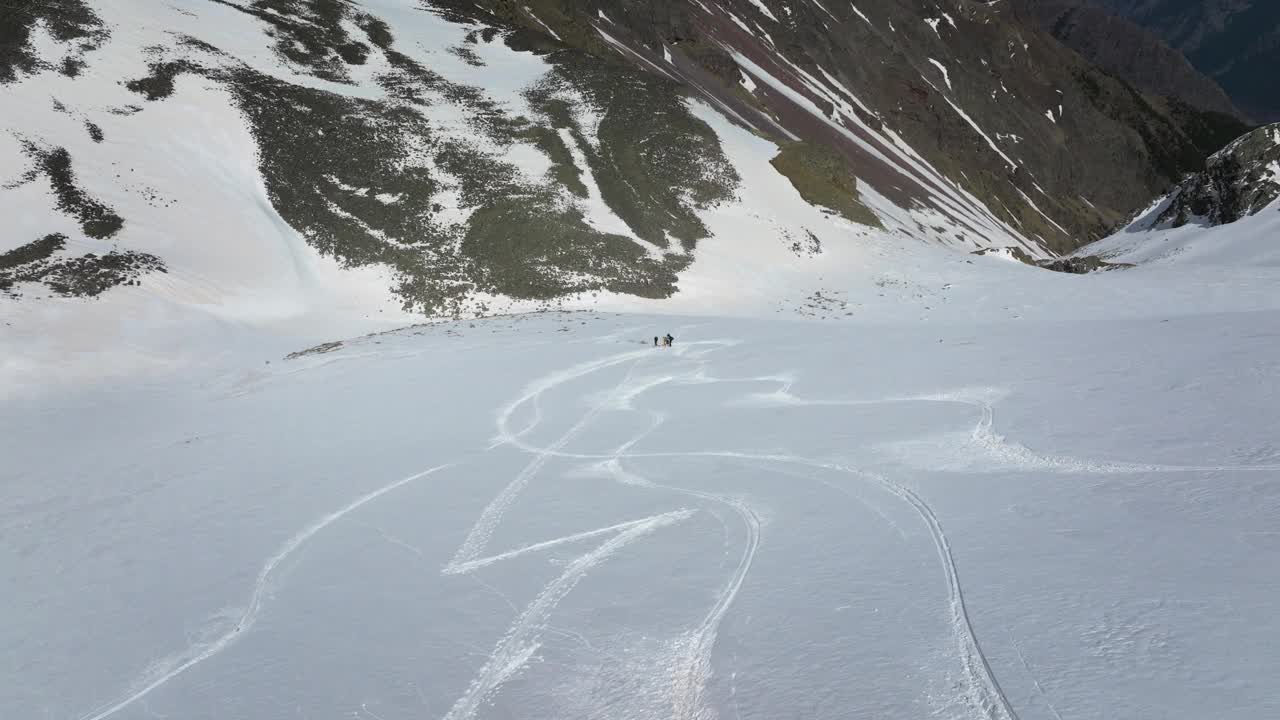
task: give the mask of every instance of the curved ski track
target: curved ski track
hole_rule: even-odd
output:
[[[721,450],[674,452],[634,452],[630,450],[666,420],[662,413],[651,413],[653,421],[647,429],[625,441],[612,453],[570,452],[564,448],[603,411],[633,410],[632,401],[654,387],[673,382],[682,384],[771,383],[778,387],[771,393],[746,396],[743,406],[762,403],[802,406],[848,406],[919,402],[958,403],[978,408],[980,417],[970,433],[972,447],[1027,468],[1063,472],[1125,473],[1202,471],[1228,468],[1104,462],[1039,454],[994,433],[994,404],[1007,393],[999,388],[965,388],[948,393],[871,399],[833,400],[806,400],[790,394],[796,378],[787,374],[722,379],[708,374],[705,358],[723,348],[739,344],[735,339],[686,343],[666,352],[697,363],[692,371],[631,380],[641,359],[652,356],[652,349],[622,353],[576,365],[532,382],[521,396],[499,409],[494,446],[509,445],[534,456],[529,465],[485,510],[447,572],[456,572],[460,566],[488,565],[509,553],[475,559],[500,518],[532,476],[549,458],[594,461],[593,469],[620,483],[665,490],[724,505],[738,514],[746,531],[746,545],[737,566],[702,623],[687,635],[672,686],[672,717],[693,720],[715,716],[705,706],[703,694],[711,672],[710,658],[719,626],[745,582],[761,539],[758,515],[741,499],[665,484],[658,484],[623,468],[622,461],[661,458],[715,457],[753,462],[793,464],[847,474],[862,479],[909,505],[928,529],[946,579],[952,625],[955,630],[960,661],[966,675],[970,705],[988,720],[1018,720],[1018,715],[1003,690],[980,643],[968,610],[951,544],[933,508],[916,492],[879,474],[833,462],[800,456]],[[568,382],[634,360],[623,380],[573,427],[549,446],[539,446],[524,439],[541,420],[539,400],[544,393]],[[651,519],[647,518],[532,545],[515,553],[601,535]],[[516,433],[509,428],[512,416],[524,405],[532,403],[536,418]],[[1248,466],[1235,469],[1264,469],[1272,466]],[[460,720],[465,716],[450,714],[450,720]]]
[[[95,712],[82,716],[82,720],[104,720],[148,696],[154,691],[199,664],[223,652],[252,628],[260,613],[269,591],[271,576],[280,563],[292,555],[317,534],[339,520],[384,495],[448,467],[448,464],[437,466],[402,479],[366,494],[318,520],[286,541],[276,553],[268,558],[259,572],[245,608],[234,627],[211,642],[190,647],[186,651],[165,659],[178,664],[157,677],[144,677],[137,682],[141,686],[130,694]]]
[[[953,625],[956,629],[962,664],[968,677],[972,703],[992,720],[1017,720],[1017,716],[996,679],[970,622],[950,545],[934,512],[916,493],[881,476],[832,463],[790,455],[705,451],[677,453],[630,453],[626,451],[663,421],[660,415],[642,435],[630,439],[609,456],[565,452],[565,445],[598,415],[603,405],[598,403],[567,432],[547,448],[523,441],[532,425],[515,434],[508,427],[513,413],[526,403],[535,403],[544,392],[564,383],[636,358],[634,351],[584,363],[535,381],[518,400],[503,407],[498,414],[498,442],[512,445],[535,456],[528,466],[487,506],[447,572],[456,572],[460,564],[476,564],[475,554],[484,547],[475,538],[487,539],[500,518],[532,475],[551,457],[599,460],[596,467],[624,483],[667,490],[727,506],[740,516],[747,533],[747,543],[736,569],[702,623],[687,637],[672,685],[672,712],[680,720],[698,720],[713,715],[706,709],[703,694],[711,672],[711,654],[720,624],[744,583],[759,545],[760,525],[757,514],[741,500],[691,489],[654,483],[621,468],[622,458],[687,457],[720,457],[751,461],[794,463],[847,473],[870,481],[910,505],[926,523],[947,577]],[[629,386],[636,368],[634,364],[609,396],[614,410],[631,408],[631,400],[646,390],[673,379],[692,384],[778,382],[780,394],[787,394],[793,380],[787,376],[723,379],[709,377],[700,363],[693,372],[677,377],[650,378]],[[448,720],[472,719],[479,700],[499,687],[513,670],[493,681],[494,666],[507,667],[498,658],[522,664],[531,656],[510,654],[504,642],[481,670],[480,678],[449,714]],[[726,340],[681,345],[694,351],[672,353],[700,359],[717,348],[732,344]],[[605,533],[613,527],[569,537],[574,540]],[[868,404],[887,402],[871,400],[847,403]],[[559,544],[563,539],[542,544]]]
[[[790,464],[837,472],[861,479],[908,504],[927,526],[945,576],[960,661],[967,677],[970,705],[989,720],[1019,720],[1002,689],[974,630],[948,537],[932,508],[917,492],[878,474],[830,461],[788,454],[714,450],[675,452],[632,452],[632,448],[665,422],[665,415],[653,412],[650,427],[621,443],[613,453],[569,452],[565,448],[604,412],[634,411],[632,400],[663,384],[773,383],[775,391],[744,396],[738,405],[847,406],[918,402],[962,403],[979,409],[980,417],[970,434],[972,447],[1022,467],[1059,472],[1127,473],[1278,469],[1280,465],[1190,466],[1101,462],[1039,454],[994,433],[994,405],[1005,393],[997,388],[965,388],[950,393],[873,399],[807,400],[790,394],[795,378],[788,374],[722,379],[708,375],[706,358],[723,348],[741,344],[734,339],[684,343],[666,352],[667,356],[695,362],[692,371],[631,380],[642,359],[654,357],[652,348],[625,352],[571,366],[529,383],[522,394],[496,411],[497,434],[487,450],[509,445],[532,456],[519,473],[487,504],[452,559],[441,571],[444,576],[468,574],[526,554],[597,538],[606,538],[601,544],[572,561],[520,612],[464,693],[445,716],[445,720],[472,720],[486,701],[534,657],[555,608],[591,570],[642,538],[691,517],[697,510],[683,508],[539,542],[482,557],[494,532],[523,490],[552,458],[594,461],[593,468],[621,483],[667,491],[727,507],[739,517],[745,532],[745,544],[739,562],[700,624],[683,635],[673,666],[671,711],[678,720],[705,720],[716,715],[705,705],[705,686],[712,673],[711,657],[720,625],[744,585],[760,543],[760,519],[744,499],[651,481],[622,467],[622,461],[664,458],[724,458],[749,462]],[[229,648],[254,626],[269,594],[271,579],[277,567],[325,528],[380,497],[450,466],[439,465],[379,488],[322,517],[290,538],[262,565],[236,626],[210,642],[197,644],[152,665],[171,667],[158,676],[143,676],[127,694],[78,720],[105,720],[140,701],[165,684]],[[572,381],[630,362],[625,378],[550,445],[539,446],[524,439],[543,422],[541,396]],[[510,428],[512,417],[525,405],[532,405],[532,417],[516,432]],[[848,491],[817,478],[809,478],[848,495]]]

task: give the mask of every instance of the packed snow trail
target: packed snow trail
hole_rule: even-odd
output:
[[[580,533],[477,559],[508,508],[544,463],[593,422],[602,410],[629,410],[632,399],[672,378],[666,377],[651,378],[634,384],[630,382],[638,361],[652,355],[646,351],[619,354],[602,360],[584,363],[535,381],[522,396],[498,411],[499,443],[510,442],[535,455],[522,471],[486,507],[454,559],[442,572],[455,575],[504,560],[570,542],[617,532],[616,536],[592,553],[581,557],[569,571],[549,584],[508,633],[465,694],[448,714],[448,720],[473,718],[478,704],[529,660],[537,646],[525,638],[537,632],[555,606],[579,580],[585,569],[601,562],[613,552],[599,554],[602,548],[611,548],[622,538],[634,539],[651,531],[655,522],[672,522],[671,513]],[[621,482],[672,491],[727,506],[740,516],[748,535],[747,546],[731,579],[702,623],[683,642],[673,687],[672,704],[676,719],[691,720],[704,716],[703,690],[711,672],[710,661],[717,630],[746,577],[759,543],[759,519],[743,502],[693,490],[654,483],[621,470],[616,457],[599,465]],[[533,431],[542,419],[538,404],[542,394],[566,382],[636,359],[618,385],[550,446],[538,449],[515,441]],[[535,406],[534,419],[518,433],[509,432],[508,425],[512,414],[527,402]],[[619,455],[662,423],[659,415],[647,430],[618,446]],[[589,561],[580,573],[572,571],[578,562]]]
[[[446,568],[446,572],[454,572],[459,567],[475,562],[486,547],[493,532],[505,513],[531,479],[538,473],[549,459],[589,425],[602,408],[597,404],[554,443],[549,447],[538,452],[512,481],[487,505],[453,559]],[[647,356],[645,351],[632,351],[600,360],[584,363],[535,382],[524,395],[499,411],[499,426],[504,430],[512,413],[525,403],[534,400],[547,390],[569,381],[616,365]],[[530,425],[521,431],[520,435],[529,433],[540,421],[540,413],[536,413]],[[505,432],[502,439],[508,439]]]
[[[445,720],[468,720],[475,717],[480,706],[489,696],[523,667],[540,647],[540,632],[545,631],[551,613],[559,603],[589,571],[626,546],[659,529],[691,517],[693,511],[681,510],[653,517],[622,530],[594,550],[573,560],[561,575],[547,585],[519,616],[480,669],[470,687],[445,716]]]
[[[96,712],[83,716],[83,720],[104,720],[144,698],[157,689],[201,663],[226,650],[251,629],[260,614],[269,589],[271,576],[280,563],[292,555],[317,534],[337,521],[384,495],[444,469],[450,465],[440,465],[407,477],[366,494],[340,509],[330,513],[290,538],[277,552],[267,560],[258,574],[246,607],[233,628],[207,645],[190,647],[184,654],[194,653],[159,677],[139,680],[144,685],[131,694]]]
[[[738,514],[747,532],[747,540],[737,567],[716,602],[703,621],[687,640],[686,654],[680,661],[682,665],[674,678],[673,697],[673,717],[679,720],[697,720],[706,716],[704,692],[708,681],[712,674],[711,657],[720,626],[742,587],[757,553],[760,541],[760,519],[744,502],[708,493],[704,493],[665,485],[654,486],[664,488],[727,505]]]
[[[747,531],[747,546],[730,580],[700,626],[689,635],[673,681],[673,714],[680,720],[697,720],[707,715],[703,693],[711,672],[711,654],[720,624],[743,585],[759,545],[759,519],[744,503],[714,494],[657,483],[623,470],[619,462],[624,458],[683,457],[721,457],[742,460],[791,463],[846,473],[872,482],[910,505],[927,525],[946,574],[952,617],[963,665],[969,678],[970,702],[992,720],[1018,720],[981,647],[968,614],[949,542],[934,512],[917,494],[883,477],[834,463],[789,455],[702,451],[679,453],[628,453],[629,449],[663,422],[659,414],[645,431],[621,444],[611,456],[563,452],[566,445],[595,419],[606,403],[598,403],[552,445],[542,448],[522,440],[541,420],[540,414],[517,434],[508,429],[511,416],[527,402],[536,405],[542,394],[565,383],[649,354],[644,350],[583,363],[534,381],[524,394],[498,411],[499,442],[512,444],[535,456],[522,472],[486,508],[446,573],[458,573],[460,569],[492,564],[495,560],[561,544],[566,539],[554,540],[478,561],[471,559],[481,550],[508,507],[533,474],[552,456],[600,460],[597,466],[624,483],[672,491],[725,505],[739,515]],[[447,718],[457,720],[473,717],[478,702],[494,690],[530,658],[534,650],[526,644],[522,650],[512,648],[530,629],[518,623],[481,671],[480,675]],[[630,409],[633,398],[671,378],[650,379],[631,387],[635,364],[609,394],[614,410]],[[679,378],[699,385],[723,382],[706,376],[703,358],[716,349],[737,344],[733,341],[709,341],[682,345],[696,350],[685,354],[697,361],[695,369]],[[569,589],[561,591],[566,575],[549,585],[526,613],[548,613]],[[779,394],[787,394],[792,379],[773,377],[732,379],[724,382],[780,382]],[[633,531],[635,522],[578,534],[567,539],[592,537],[626,526],[623,534]],[[975,432],[990,425],[990,412],[987,408]],[[604,559],[587,555],[592,565]],[[853,401],[859,404],[875,404],[879,401]],[[946,398],[956,403],[967,400]]]
[[[666,513],[595,529],[528,545],[509,551],[464,563],[447,565],[442,571],[445,575],[460,575],[504,561],[564,545],[611,534],[615,534],[649,524],[670,514]]]
[[[770,403],[791,406],[868,406],[909,403],[951,403],[972,406],[980,413],[963,451],[976,461],[1063,473],[1124,473],[1201,471],[1212,468],[1153,464],[1105,462],[1041,455],[994,433],[994,404],[1008,393],[995,387],[965,388],[949,392],[868,399],[807,400],[790,394],[796,378],[788,374],[718,379],[708,373],[710,355],[740,343],[731,339],[686,343],[657,357],[694,362],[691,369],[632,380],[637,366],[651,351],[627,352],[579,364],[532,382],[523,394],[500,409],[497,415],[498,436],[493,445],[510,445],[534,456],[525,469],[489,504],[446,573],[454,573],[569,542],[628,530],[652,519],[648,518],[580,533],[483,558],[464,560],[476,556],[526,483],[551,458],[593,461],[594,470],[620,483],[668,491],[724,505],[738,515],[746,531],[746,544],[737,567],[702,623],[683,638],[672,672],[672,714],[681,720],[697,720],[710,716],[703,693],[712,673],[711,656],[719,626],[745,582],[760,541],[759,518],[742,500],[649,480],[637,472],[626,470],[621,462],[663,458],[723,458],[748,462],[790,464],[841,473],[867,482],[907,504],[927,527],[946,579],[951,621],[966,682],[968,705],[988,720],[1019,720],[982,647],[969,612],[951,544],[934,510],[919,494],[879,474],[837,462],[784,453],[757,453],[728,450],[696,450],[681,452],[639,452],[631,450],[665,422],[665,415],[652,412],[649,427],[619,444],[613,453],[570,452],[566,446],[604,412],[634,411],[634,401],[648,391],[668,383],[703,385],[766,383],[778,386],[772,393],[748,395],[739,405]],[[623,379],[551,445],[539,446],[524,439],[543,421],[539,403],[544,394],[565,384],[633,360]],[[478,698],[487,696],[529,658],[529,653],[516,652],[504,645],[497,670],[492,660],[454,711],[449,720],[471,716]],[[510,430],[510,420],[525,404],[533,406],[533,419],[518,432]],[[560,599],[558,579],[543,592]],[[1265,464],[1236,469],[1268,469]]]
[[[643,669],[646,687],[662,687],[668,717],[680,720],[709,720],[718,714],[709,693],[713,656],[722,624],[749,583],[761,539],[761,513],[771,514],[763,495],[709,489],[678,473],[657,478],[648,466],[658,459],[724,459],[744,463],[758,483],[771,466],[805,468],[820,472],[795,475],[831,488],[870,508],[904,541],[908,537],[891,516],[845,486],[816,476],[832,472],[909,506],[927,529],[947,587],[946,621],[963,681],[958,699],[970,710],[964,716],[989,720],[1020,720],[975,628],[951,539],[925,493],[902,484],[882,463],[886,455],[905,467],[939,472],[1131,475],[1225,471],[1266,471],[1280,467],[1277,463],[1192,465],[1109,461],[1036,452],[995,432],[995,407],[1010,394],[1005,388],[957,383],[954,390],[868,397],[809,399],[792,393],[802,377],[799,372],[713,373],[713,365],[736,340],[686,342],[665,350],[643,349],[617,353],[550,372],[533,382],[489,416],[498,430],[481,456],[507,446],[519,452],[510,480],[484,505],[449,562],[439,568],[442,577],[470,576],[482,584],[506,562],[593,541],[600,543],[560,566],[525,606],[515,595],[502,594],[515,616],[447,713],[444,720],[473,720],[538,657],[546,635],[565,632],[552,627],[553,614],[596,568],[641,557],[659,531],[684,523],[711,504],[730,513],[711,512],[730,536],[742,538],[735,565],[727,565],[708,609],[668,629],[674,636]],[[697,444],[685,450],[663,450],[654,438],[682,416],[668,407],[651,411],[646,397],[663,388],[676,390],[688,386],[733,388],[723,409],[814,408],[965,405],[978,415],[961,430],[944,430],[858,445],[867,459],[780,450],[762,452]],[[585,472],[623,485],[664,494],[657,504],[627,520],[614,515],[594,528],[578,525],[545,539],[533,538],[506,548],[490,548],[496,529],[521,521],[515,509],[532,480],[555,482],[547,464],[554,460],[580,464],[563,477]],[[80,720],[104,720],[146,700],[153,692],[232,646],[253,628],[269,598],[279,566],[326,528],[386,494],[447,467],[442,465],[369,492],[299,531],[264,562],[234,627],[216,638],[151,664],[162,669],[139,679],[129,694]],[[568,396],[588,402],[563,432],[545,434],[547,395],[580,380],[585,388]],[[1015,643],[1014,649],[1035,690],[1056,717],[1061,717]],[[599,438],[600,430],[616,425],[628,428],[617,436]],[[646,414],[648,423],[613,422],[623,416]],[[597,378],[611,371],[620,379],[601,388]],[[586,438],[601,450],[574,445]],[[550,437],[542,444],[531,439],[536,432]],[[752,393],[755,383],[770,389]],[[729,531],[740,522],[741,534]]]

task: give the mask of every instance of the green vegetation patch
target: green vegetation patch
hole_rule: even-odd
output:
[[[97,239],[111,238],[123,228],[125,222],[112,208],[92,197],[78,187],[69,152],[64,148],[58,147],[50,149],[41,147],[30,141],[23,141],[24,150],[35,163],[35,167],[27,172],[19,181],[19,185],[33,181],[42,175],[48,178],[56,196],[58,209],[77,219],[83,232],[88,236]]]
[[[413,109],[398,105],[348,98],[319,90],[297,86],[245,69],[235,72],[231,81],[242,111],[248,116],[259,150],[259,163],[273,207],[320,252],[353,267],[379,263],[389,265],[401,277],[405,308],[431,313],[441,312],[450,299],[469,289],[460,260],[449,250],[458,233],[436,219],[441,208],[432,198],[445,188],[421,163],[437,150],[437,142],[424,118]]]
[[[524,299],[545,300],[597,290],[605,290],[653,298],[669,297],[675,291],[676,273],[688,265],[688,257],[681,255],[669,255],[661,259],[652,258],[630,238],[597,231],[587,225],[578,210],[533,205],[518,198],[506,198],[486,205],[472,215],[462,249],[464,254],[475,262],[474,278],[479,289]]]
[[[807,202],[831,209],[849,221],[874,227],[882,227],[880,220],[872,211],[861,202],[857,187],[857,179],[842,157],[830,149],[807,142],[795,142],[783,146],[770,163],[787,178]]]
[[[560,51],[547,57],[554,69],[539,84],[526,92],[526,97],[542,124],[569,130],[586,159],[603,200],[638,237],[660,247],[667,247],[669,238],[675,238],[687,252],[710,233],[696,213],[733,198],[740,179],[725,155],[713,130],[689,111],[681,86],[628,66],[598,59],[579,51]],[[578,103],[599,120],[595,128],[595,143],[591,143],[572,108]]]
[[[84,67],[83,54],[100,47],[109,34],[101,19],[81,0],[11,0],[0,4],[0,85],[16,81],[19,73],[32,73],[48,66],[35,53],[31,41],[31,31],[39,23],[58,41],[65,44],[75,43],[75,53],[66,57],[59,71],[74,78]]]
[[[52,234],[0,255],[0,271],[9,271],[19,268],[20,266],[33,264],[46,260],[58,251],[64,248],[67,238],[60,234]]]
[[[670,295],[696,241],[709,234],[696,213],[732,197],[739,180],[712,130],[691,114],[678,85],[577,51],[555,52],[545,81],[528,92],[529,117],[490,97],[483,89],[451,81],[398,50],[387,23],[346,3],[327,0],[259,0],[236,8],[269,23],[276,38],[297,40],[290,62],[309,64],[314,75],[340,80],[331,60],[342,55],[344,19],[358,25],[369,53],[381,53],[390,67],[376,78],[389,97],[385,100],[354,99],[317,89],[300,87],[243,67],[213,73],[232,88],[255,136],[270,201],[286,221],[322,253],[352,267],[379,264],[392,268],[404,308],[432,315],[459,315],[477,291],[550,302],[567,295],[605,290],[654,297]],[[674,252],[654,253],[634,239],[597,230],[588,223],[578,202],[591,196],[585,177],[590,169],[602,199],[641,238],[661,248],[678,241]],[[478,43],[505,42],[518,53],[523,41],[507,27],[475,27],[452,52],[472,65],[481,62]],[[463,138],[439,133],[424,117],[423,106],[453,105],[474,134]],[[549,158],[550,171],[532,178],[505,158],[513,144],[532,145]],[[133,88],[149,97],[164,97],[179,65],[160,63]],[[580,119],[589,115],[601,119],[587,128]]]
[[[175,80],[178,75],[188,72],[199,72],[199,68],[194,64],[184,60],[152,62],[149,66],[150,74],[145,77],[126,82],[126,88],[133,92],[141,94],[149,101],[153,101],[165,99],[171,96],[175,89]]]
[[[577,197],[585,199],[589,197],[589,191],[583,181],[583,171],[576,163],[572,154],[562,136],[553,129],[543,126],[536,126],[528,129],[523,136],[525,140],[540,150],[552,163],[549,172],[555,182]]]
[[[281,58],[315,77],[333,82],[351,83],[345,66],[365,64],[370,53],[370,45],[350,36],[342,24],[344,20],[353,20],[368,36],[389,37],[385,23],[376,22],[344,0],[256,0],[246,5],[224,0],[210,0],[250,15],[272,26],[275,39],[274,51]]]
[[[163,262],[153,255],[129,251],[125,252],[112,251],[104,255],[89,253],[79,257],[57,258],[54,254],[65,248],[67,237],[60,234],[50,234],[0,256],[0,291],[14,297],[20,296],[15,288],[18,283],[32,282],[41,283],[54,293],[66,297],[95,297],[114,287],[125,284],[139,284],[141,275],[152,272],[167,272]]]

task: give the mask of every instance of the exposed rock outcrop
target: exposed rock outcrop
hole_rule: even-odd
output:
[[[1165,210],[1158,215],[1156,223],[1179,227],[1193,221],[1214,225],[1229,224],[1261,211],[1280,198],[1280,123],[1257,129],[1239,138],[1209,158],[1206,170],[1188,177],[1171,196]]]

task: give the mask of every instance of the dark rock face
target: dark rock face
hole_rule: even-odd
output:
[[[1172,195],[1168,206],[1157,218],[1156,223],[1179,227],[1193,221],[1203,222],[1212,226],[1228,224],[1259,212],[1280,197],[1280,124],[1263,127],[1241,137],[1210,158],[1205,171],[1191,176],[1182,183]]]
[[[972,253],[980,256],[1004,252],[1009,254],[1012,258],[1027,265],[1047,270],[1069,274],[1086,274],[1097,271],[1134,267],[1130,264],[1124,263],[1109,263],[1096,255],[1060,257],[1047,260],[1037,260],[1017,247],[990,248]]]
[[[1043,269],[1070,274],[1085,274],[1102,270],[1111,270],[1132,267],[1129,263],[1110,263],[1093,254],[1086,256],[1073,256],[1040,262],[1036,264]]]

